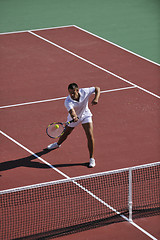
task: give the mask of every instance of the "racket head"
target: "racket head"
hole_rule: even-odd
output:
[[[49,137],[55,139],[61,136],[62,135],[63,135],[65,127],[63,124],[64,123],[58,122],[54,122],[52,123],[46,128],[46,132]]]

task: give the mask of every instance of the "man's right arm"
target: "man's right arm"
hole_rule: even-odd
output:
[[[76,122],[78,121],[78,117],[74,109],[75,108],[73,108],[69,110],[69,112],[71,116],[75,123]]]

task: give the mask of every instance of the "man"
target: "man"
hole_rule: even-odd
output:
[[[75,83],[71,83],[68,87],[69,96],[66,98],[65,102],[65,106],[67,109],[69,113],[67,120],[68,121],[74,120],[75,121],[71,123],[67,126],[66,126],[64,134],[59,138],[58,142],[51,144],[47,147],[49,150],[59,148],[64,141],[65,141],[68,136],[73,130],[75,127],[81,123],[86,134],[88,142],[88,147],[90,158],[89,167],[94,167],[95,165],[94,152],[94,142],[93,129],[92,114],[89,108],[88,107],[88,102],[89,98],[92,93],[95,93],[94,99],[92,101],[92,105],[96,105],[98,102],[100,94],[100,88],[98,87],[83,88],[79,89],[77,84]]]

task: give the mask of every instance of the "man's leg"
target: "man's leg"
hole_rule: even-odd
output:
[[[67,138],[71,133],[72,132],[74,128],[72,127],[66,126],[64,134],[60,137],[57,143],[59,145],[61,145]]]
[[[56,142],[52,144],[48,145],[47,149],[48,148],[50,150],[55,149],[60,147],[60,146],[67,138],[73,130],[75,128],[72,128],[68,126],[66,126],[64,133],[59,139],[58,142]]]
[[[93,167],[95,166],[94,151],[94,143],[93,128],[93,123],[91,122],[88,123],[86,123],[82,124],[83,127],[85,131],[87,137],[88,143],[88,147],[90,158],[90,165],[88,166]]]

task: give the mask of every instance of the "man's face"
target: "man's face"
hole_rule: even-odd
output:
[[[79,89],[77,88],[73,88],[75,89],[70,89],[68,90],[71,98],[74,100],[78,100],[79,98]]]

